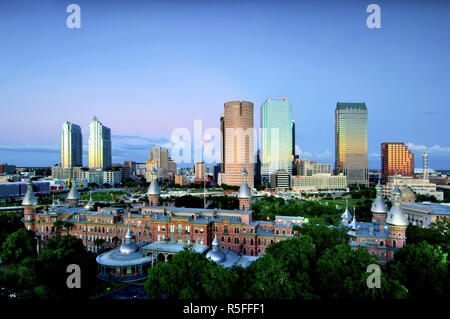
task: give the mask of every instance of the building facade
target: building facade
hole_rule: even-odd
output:
[[[293,149],[293,133],[292,108],[288,98],[268,98],[261,107],[261,125],[262,129],[261,136],[261,184],[268,185],[270,181],[270,176],[279,170],[283,170],[292,175]]]
[[[106,170],[112,167],[111,139],[111,129],[105,126],[94,117],[89,127],[89,169],[102,169]]]
[[[291,176],[291,185],[292,189],[296,192],[323,192],[321,191],[330,192],[344,192],[348,191],[347,184],[347,177],[343,175],[336,175],[334,176],[330,174],[315,174],[311,176]]]
[[[136,242],[183,244],[187,245],[194,244],[203,245],[211,247],[212,240],[217,236],[221,248],[232,250],[240,255],[255,256],[262,256],[270,244],[293,237],[293,224],[298,222],[298,218],[294,217],[292,221],[287,217],[282,217],[282,222],[272,221],[258,221],[253,219],[250,207],[252,195],[247,183],[243,181],[238,195],[240,206],[240,210],[204,209],[165,207],[159,206],[160,190],[155,181],[150,184],[147,194],[150,205],[134,210],[110,207],[103,207],[93,211],[93,204],[82,207],[78,206],[79,195],[74,182],[67,200],[67,205],[47,208],[38,206],[37,200],[29,200],[34,196],[31,183],[24,197],[24,223],[26,228],[33,231],[39,239],[39,246],[43,247],[49,238],[55,235],[57,231],[74,236],[82,240],[87,250],[95,252],[100,248],[94,243],[96,239],[101,238],[105,240],[104,248],[115,248],[118,242],[125,242],[126,234],[129,230],[135,234],[134,238]],[[70,222],[71,226],[58,230],[53,225],[58,220]]]
[[[241,183],[241,171],[245,168],[248,173],[248,183],[250,187],[254,187],[254,165],[255,161],[254,157],[254,120],[253,111],[254,107],[253,103],[244,101],[231,101],[224,104],[223,126],[224,138],[223,157],[224,155],[224,171],[222,175],[222,183],[233,186],[239,186]]]
[[[408,176],[414,176],[414,155],[403,143],[393,142],[381,143],[381,157],[382,177],[382,181],[385,182],[387,181],[389,176],[397,175]]]
[[[206,171],[205,170],[205,166],[204,162],[196,162],[194,165],[194,177],[195,179],[199,179],[203,180],[205,176]]]
[[[314,161],[310,160],[302,160],[299,162],[298,169],[298,175],[303,176],[310,176],[318,174],[332,174],[332,165],[330,164],[322,163],[318,163]]]
[[[343,173],[347,178],[348,184],[360,184],[368,186],[369,182],[368,153],[368,140],[367,117],[368,113],[365,103],[342,103],[338,102],[336,107],[335,114],[335,174]]]

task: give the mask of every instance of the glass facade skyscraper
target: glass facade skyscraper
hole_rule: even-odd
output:
[[[80,126],[69,122],[65,121],[62,126],[61,139],[61,168],[70,168],[80,166],[82,166],[82,135]]]
[[[270,181],[270,175],[279,170],[287,171],[291,176],[292,172],[293,154],[293,132],[292,109],[290,102],[287,98],[268,98],[261,107],[261,125],[262,129],[261,136],[261,183],[266,186]]]
[[[103,170],[111,168],[111,132],[110,128],[105,126],[94,117],[89,127],[89,168],[92,169],[103,169]]]
[[[335,112],[335,147],[335,174],[343,173],[347,178],[348,184],[362,184],[368,186],[369,182],[368,175],[368,149],[367,108],[365,103],[339,103],[338,101]]]

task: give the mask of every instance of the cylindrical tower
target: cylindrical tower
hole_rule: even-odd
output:
[[[224,164],[224,168],[223,183],[228,185],[239,186],[242,180],[241,173],[244,168],[247,170],[248,174],[247,182],[250,187],[254,187],[254,164],[255,160],[254,147],[254,117],[253,113],[254,107],[253,103],[244,101],[232,101],[224,104],[223,126],[224,134],[223,156]]]

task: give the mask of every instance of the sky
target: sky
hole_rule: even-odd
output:
[[[381,142],[405,142],[415,154],[416,169],[422,167],[422,152],[429,151],[431,169],[450,169],[450,144],[448,129],[450,90],[450,1],[414,0],[405,1],[353,0],[330,1],[204,0],[176,1],[56,0],[48,1],[0,0],[0,161],[21,166],[49,166],[60,162],[60,136],[62,124],[66,120],[81,126],[84,144],[84,161],[87,165],[88,126],[94,115],[112,131],[113,163],[120,163],[126,160],[145,162],[153,145],[169,146],[173,130],[181,127],[193,131],[194,120],[201,120],[203,128],[218,127],[224,102],[236,100],[252,101],[255,106],[255,127],[260,124],[260,108],[267,97],[287,97],[291,101],[296,128],[296,150],[300,157],[334,164],[334,112],[337,102],[365,102],[368,109],[368,126],[369,168],[379,169]],[[381,7],[381,29],[368,29],[366,7],[373,2]],[[73,2],[81,7],[81,29],[68,29],[66,8]]]

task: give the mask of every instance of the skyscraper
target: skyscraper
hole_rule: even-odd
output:
[[[155,161],[158,163],[157,174],[158,174],[158,178],[162,179],[166,179],[169,178],[168,172],[169,158],[168,150],[164,149],[159,146],[154,146],[150,151],[150,160]]]
[[[111,132],[110,128],[106,127],[94,117],[89,127],[89,169],[101,169],[105,170],[111,168],[112,157],[111,150]]]
[[[61,166],[63,169],[70,168],[78,166],[82,166],[82,135],[80,126],[69,122],[65,121],[62,126],[61,137]]]
[[[224,170],[222,183],[234,186],[240,186],[242,182],[242,172],[244,167],[248,173],[248,177],[247,182],[250,187],[254,187],[254,164],[255,160],[254,147],[254,134],[253,103],[244,101],[233,101],[224,103],[223,128],[224,135],[223,152]]]
[[[347,178],[348,184],[359,184],[368,185],[368,153],[367,108],[365,103],[339,103],[338,101],[335,112],[335,147],[335,174],[343,173]]]
[[[266,186],[270,181],[270,176],[279,170],[283,170],[292,176],[293,154],[292,155],[293,134],[292,108],[288,98],[268,98],[261,107],[261,119],[262,131],[261,135],[262,143],[261,147],[262,151],[261,170],[261,183]]]
[[[391,142],[387,143],[381,143],[381,156],[382,178],[383,182],[388,182],[388,176],[392,176],[398,174],[404,176],[414,176],[414,154],[402,143],[394,143]]]

